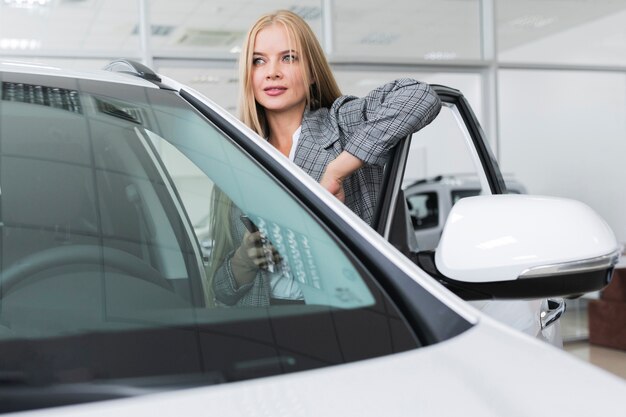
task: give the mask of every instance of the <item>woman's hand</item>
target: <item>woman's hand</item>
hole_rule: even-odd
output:
[[[320,181],[321,185],[338,199],[342,202],[345,202],[345,193],[343,187],[343,178],[332,174],[326,171],[323,175]]]
[[[273,272],[273,265],[280,263],[282,260],[280,253],[263,237],[259,231],[252,233],[246,230],[241,244],[234,254],[231,260],[232,271],[238,287],[252,282],[260,269]]]
[[[246,231],[240,246],[236,251],[233,257],[233,261],[243,268],[255,270],[258,269],[268,269],[269,265],[279,263],[282,259],[278,251],[263,237],[259,231],[252,233]]]
[[[344,179],[363,166],[364,162],[346,151],[343,151],[337,158],[329,163],[320,181],[321,185],[342,202],[345,202],[345,194],[343,186]]]

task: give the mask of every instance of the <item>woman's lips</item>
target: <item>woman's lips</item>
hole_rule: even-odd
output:
[[[272,96],[277,96],[283,94],[287,89],[284,87],[267,87],[269,88],[265,88],[264,91],[267,95]]]

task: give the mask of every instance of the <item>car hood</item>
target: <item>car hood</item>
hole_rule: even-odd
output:
[[[457,416],[461,415],[502,416],[558,415],[583,416],[609,414],[620,408],[626,392],[626,382],[542,342],[505,328],[489,319],[483,319],[480,323],[456,338],[436,345],[382,358],[288,375],[111,401],[23,413],[19,415],[76,416],[142,416],[169,415],[200,416],[214,415],[225,416],[373,416],[390,415]]]

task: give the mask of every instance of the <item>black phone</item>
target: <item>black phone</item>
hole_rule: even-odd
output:
[[[257,226],[253,223],[247,215],[241,215],[240,218],[241,221],[249,232],[251,233],[255,233],[259,230]]]

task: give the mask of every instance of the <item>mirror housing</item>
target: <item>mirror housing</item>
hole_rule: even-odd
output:
[[[437,272],[440,281],[465,299],[483,299],[490,298],[509,299],[578,296],[584,293],[601,289],[610,282],[613,269],[620,256],[620,247],[612,230],[593,210],[581,202],[560,198],[523,195],[491,195],[465,198],[456,203],[449,215],[431,265]],[[420,264],[428,263],[423,255]]]

